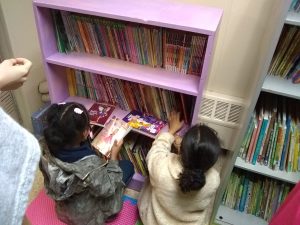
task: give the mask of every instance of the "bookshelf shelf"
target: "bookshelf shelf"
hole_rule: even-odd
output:
[[[277,170],[273,170],[265,166],[258,164],[254,165],[250,163],[246,163],[244,160],[239,157],[238,156],[235,163],[235,167],[243,169],[249,171],[266,176],[287,182],[295,184],[300,180],[300,173],[298,172],[288,172]]]
[[[280,95],[296,99],[300,99],[300,85],[298,84],[293,84],[289,78],[289,80],[283,79],[279,77],[275,76],[267,75],[265,78],[262,88],[262,92],[263,91]]]
[[[291,99],[287,99],[284,97],[300,100],[300,84],[293,84],[291,79],[287,80],[280,77],[281,76],[266,75],[261,89],[256,90],[261,93],[256,104],[256,109],[253,111],[258,115],[261,109],[268,111],[277,107],[277,113],[282,112],[282,108],[285,106],[284,101],[288,102],[287,105],[291,106],[290,102],[297,102]],[[267,183],[263,180],[274,182],[277,185],[284,185],[284,188],[290,188],[300,180],[300,172],[289,172],[278,170],[273,170],[266,166],[257,163],[254,165],[251,163],[245,162],[241,157],[236,157],[234,166],[243,177],[250,176],[257,177],[260,182]],[[289,28],[296,30],[295,26],[300,26],[300,13],[288,12],[287,17],[284,17],[288,9],[288,3],[286,1],[284,14],[282,14],[280,25],[289,24],[294,26],[285,26],[282,30],[278,29],[278,40],[274,41],[274,45],[272,46],[272,50],[277,50],[270,53],[270,59],[273,53],[273,63],[277,59],[277,64],[268,65],[272,74],[279,74],[279,64],[285,61],[279,61],[280,58],[278,57],[280,50],[284,49],[283,46],[277,43],[282,43],[280,33],[284,36],[285,32],[290,32]],[[258,224],[268,224],[268,222],[258,217],[235,210],[223,205],[220,205],[215,219],[215,223],[223,225],[232,224],[243,224],[247,225]],[[225,195],[222,197],[226,198],[225,203],[231,205],[230,200]],[[248,128],[248,131],[253,130],[253,119]],[[269,177],[271,179],[261,179],[261,176],[256,176],[257,173],[265,177]],[[282,201],[277,203],[279,207],[286,198],[282,198]],[[290,40],[294,43],[298,42],[297,38]],[[272,103],[272,99],[276,99],[277,105]],[[268,130],[270,135],[270,132],[274,131],[276,128],[271,126],[273,130]],[[274,211],[272,211],[268,217],[272,218]],[[258,139],[253,142],[255,146],[259,141]],[[228,184],[228,190],[232,190],[229,182]],[[252,175],[243,172],[248,170]],[[261,132],[263,127],[258,127]],[[277,123],[282,123],[276,119]],[[271,190],[269,185],[267,190]],[[233,176],[234,172],[232,172],[231,179]],[[252,194],[255,193],[251,188]],[[259,133],[257,133],[257,137],[259,137]],[[270,136],[265,136],[266,137],[270,138]],[[297,114],[297,111],[293,112]],[[268,144],[271,142],[265,142]],[[292,59],[289,58],[287,61]],[[270,128],[267,124],[268,129]],[[277,143],[276,141],[274,147]],[[265,188],[266,186],[261,187]]]
[[[239,224],[248,225],[254,225],[252,224],[261,225],[266,225],[268,224],[267,221],[263,220],[263,219],[250,214],[245,213],[235,210],[232,209],[223,205],[220,205],[220,206],[217,213],[215,223],[222,225],[226,225],[230,224],[235,225]]]
[[[62,54],[64,53],[56,53],[46,58],[46,63],[77,69],[112,77],[116,78],[144,84],[174,91],[195,96],[197,96],[199,92],[199,77],[192,75],[185,75],[168,71],[164,69],[158,68],[153,68],[149,66],[145,66],[107,57],[100,57],[95,55],[80,53]]]
[[[287,24],[293,25],[300,26],[300,13],[292,12],[288,12],[285,22]]]
[[[75,12],[114,19],[134,22],[144,24],[158,26],[187,31],[210,35],[214,34],[219,24],[222,14],[222,10],[216,8],[201,6],[193,4],[175,3],[159,0],[150,2],[145,0],[140,1],[134,0],[128,0],[125,5],[123,0],[119,0],[101,1],[101,4],[96,0],[83,1],[79,0],[66,1],[54,0],[33,0],[35,6]],[[178,19],[178,15],[180,15],[180,19]],[[115,7],[117,6],[123,6],[121,7]]]

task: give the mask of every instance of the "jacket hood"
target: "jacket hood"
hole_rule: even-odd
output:
[[[96,155],[87,156],[75,162],[71,163],[64,162],[56,158],[47,156],[46,154],[42,156],[40,164],[41,169],[44,175],[44,181],[48,188],[48,194],[53,198],[58,201],[66,199],[75,194],[82,192],[87,185],[85,181],[88,177],[91,172],[102,167],[106,165],[106,163]]]

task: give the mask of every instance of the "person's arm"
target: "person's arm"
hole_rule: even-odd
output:
[[[17,58],[13,59],[8,59],[3,61],[0,65],[0,90],[2,91],[13,90],[23,85],[23,83],[27,80],[28,74],[32,64],[30,61],[24,58]]]
[[[155,169],[156,167],[161,168],[160,164],[164,164],[166,159],[168,158],[171,150],[171,146],[174,141],[174,136],[177,131],[182,127],[183,123],[180,119],[180,114],[175,112],[172,112],[169,118],[169,131],[165,133],[160,134],[153,143],[151,148],[147,155],[146,160],[148,169],[150,176],[156,176],[155,171],[159,171]]]
[[[111,150],[111,157],[108,161],[107,165],[100,168],[92,172],[89,176],[89,177],[91,192],[94,196],[97,196],[108,197],[114,194],[117,188],[118,187],[123,184],[122,181],[123,173],[118,163],[118,155],[120,150],[123,143],[123,140],[122,140],[117,143],[118,142],[115,142]]]

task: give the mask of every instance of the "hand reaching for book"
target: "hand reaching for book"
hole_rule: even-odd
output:
[[[123,143],[123,139],[122,139],[118,142],[115,140],[113,145],[111,149],[111,160],[116,160],[118,159],[118,155],[121,149],[121,147]]]
[[[171,111],[170,115],[168,119],[169,125],[169,133],[173,134],[174,135],[183,125],[183,121],[180,121],[180,112]]]

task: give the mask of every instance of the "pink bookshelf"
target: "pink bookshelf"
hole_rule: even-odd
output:
[[[208,75],[215,38],[222,15],[223,11],[217,8],[200,6],[197,4],[193,4],[169,2],[166,0],[155,0],[151,1],[141,0],[126,0],[128,1],[117,0],[33,0],[33,7],[40,46],[42,53],[44,68],[48,83],[51,102],[53,103],[73,101],[82,103],[86,108],[90,108],[94,101],[89,99],[69,95],[66,72],[66,68],[77,69],[93,73],[124,80],[147,85],[193,96],[196,98],[191,123],[194,124],[198,122],[198,116],[203,92]],[[51,13],[53,9],[90,15],[148,25],[202,34],[207,36],[207,40],[201,73],[200,76],[188,75],[173,72],[160,68],[153,68],[149,66],[136,64],[116,59],[83,53],[72,53],[68,54],[60,53],[57,48],[55,30]],[[136,174],[131,185],[133,189],[138,190],[142,187],[144,178]],[[122,118],[129,113],[117,107],[111,116],[115,115]],[[146,136],[154,137],[135,129],[134,131]],[[161,132],[165,131],[169,128],[166,126]]]
[[[192,121],[192,125],[198,122],[198,114],[204,87],[206,82],[210,64],[215,35],[216,35],[222,14],[222,10],[217,8],[206,7],[193,4],[173,3],[167,1],[157,0],[153,1],[137,0],[130,0],[125,3],[120,0],[105,0],[100,2],[97,0],[68,0],[64,1],[56,0],[34,0],[33,4],[40,45],[42,52],[45,71],[48,81],[50,98],[52,102],[58,102],[65,101],[69,96],[65,68],[67,67],[86,71],[134,82],[148,85],[194,96],[196,96],[196,99]],[[140,65],[115,59],[82,53],[75,53],[69,54],[59,53],[57,49],[55,33],[51,13],[52,9],[68,11],[114,19],[174,29],[207,35],[207,44],[202,69],[200,76],[184,75],[159,68],[152,68],[148,66]]]

